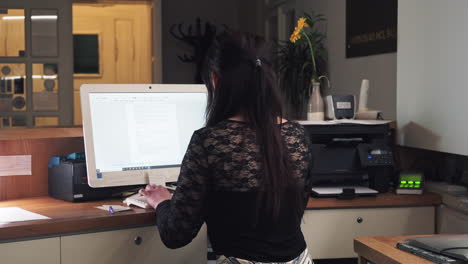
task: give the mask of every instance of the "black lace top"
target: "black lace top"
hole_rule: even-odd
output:
[[[281,124],[281,133],[286,143],[293,166],[293,174],[301,188],[304,198],[300,208],[289,206],[282,206],[278,217],[274,219],[257,208],[257,199],[260,176],[262,172],[262,160],[256,140],[255,132],[247,123],[227,120],[212,127],[206,127],[194,132],[183,161],[176,191],[170,201],[163,202],[156,208],[157,224],[163,243],[170,248],[177,248],[188,244],[197,234],[203,223],[207,223],[208,235],[215,253],[254,261],[273,262],[284,262],[296,258],[306,247],[300,225],[309,194],[309,176],[310,152],[303,126],[291,121]],[[288,197],[282,197],[282,200],[287,201]]]

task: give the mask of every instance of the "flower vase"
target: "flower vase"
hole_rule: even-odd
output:
[[[324,119],[324,104],[323,99],[320,92],[320,83],[318,82],[311,82],[311,92],[309,88],[310,93],[308,106],[307,110],[307,120],[318,120],[323,121]]]

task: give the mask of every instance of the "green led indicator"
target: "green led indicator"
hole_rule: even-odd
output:
[[[400,187],[403,188],[404,186],[404,184],[401,184]]]
[[[401,184],[406,184],[408,182],[404,181],[401,181]]]
[[[413,188],[415,186],[411,184],[410,186],[409,184],[409,188]]]
[[[420,188],[420,185],[415,185],[415,188]]]
[[[408,181],[409,184],[413,184],[415,182],[411,181]]]
[[[416,184],[418,185],[422,183],[419,181],[415,181],[415,185]]]
[[[405,189],[406,188],[410,186],[407,184],[404,185]]]

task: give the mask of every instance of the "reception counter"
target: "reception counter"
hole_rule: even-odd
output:
[[[4,201],[0,202],[0,207],[17,207],[49,217],[51,219],[0,224],[0,255],[11,261],[1,263],[27,263],[32,260],[37,263],[127,263],[137,256],[141,258],[146,254],[140,263],[151,263],[151,254],[155,254],[166,263],[206,263],[207,234],[204,226],[194,241],[182,249],[172,250],[166,248],[162,245],[155,224],[155,210],[132,207],[132,211],[118,212],[114,214],[95,208],[104,204],[121,204],[121,200],[114,200],[78,203],[71,203],[44,196],[40,197]],[[372,197],[349,200],[339,200],[332,198],[310,198],[304,217],[302,228],[313,257],[319,259],[355,257],[353,246],[353,238],[360,236],[430,234],[434,233],[434,207],[442,202],[440,196],[432,193],[426,193],[422,195],[397,195],[388,193]],[[420,219],[425,219],[425,223],[421,223]]]

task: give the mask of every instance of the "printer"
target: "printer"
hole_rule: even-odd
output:
[[[338,196],[347,194],[351,196],[362,195],[374,195],[378,193],[383,193],[388,191],[394,176],[393,138],[391,132],[390,125],[382,123],[376,124],[336,123],[313,123],[305,122],[303,125],[311,143],[311,152],[313,160],[312,169],[312,183],[313,187],[312,194],[316,196]]]
[[[119,196],[123,192],[137,188],[142,186],[129,186],[115,187],[93,188],[88,185],[85,155],[82,151],[64,156],[54,156],[49,159],[48,170],[48,195],[54,198],[71,202],[79,202],[95,200],[109,199],[115,196]]]

